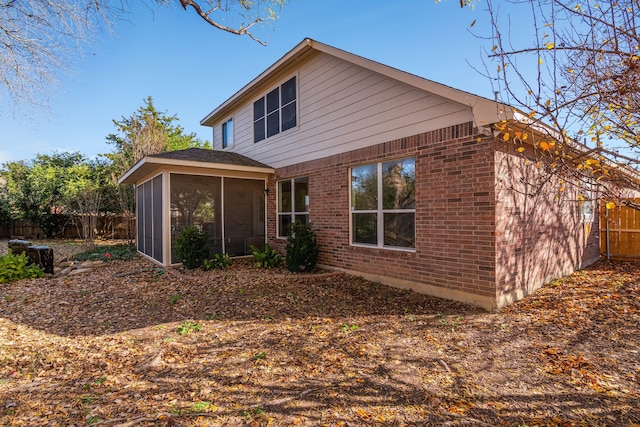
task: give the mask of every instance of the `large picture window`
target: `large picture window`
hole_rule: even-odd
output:
[[[407,158],[379,163],[360,166],[351,168],[351,236],[352,244],[361,245],[370,245],[378,247],[405,248],[415,248],[415,159]]]
[[[271,91],[261,98],[254,102],[253,114],[254,118],[254,143],[258,142],[297,126],[297,98],[296,77],[294,77]]]
[[[278,237],[284,238],[288,235],[290,224],[297,221],[307,225],[309,222],[309,204],[308,181],[308,177],[302,177],[278,182]]]

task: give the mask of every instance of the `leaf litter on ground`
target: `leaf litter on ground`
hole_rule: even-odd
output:
[[[640,264],[601,262],[550,284],[499,312],[490,314],[474,307],[394,288],[335,272],[296,276],[283,270],[263,270],[246,260],[236,260],[232,269],[204,271],[166,270],[140,258],[128,261],[110,261],[109,268],[71,277],[18,281],[0,286],[0,425],[232,426],[237,425],[395,425],[590,426],[595,425],[640,426],[640,334]]]

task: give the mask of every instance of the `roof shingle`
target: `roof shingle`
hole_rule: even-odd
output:
[[[237,153],[225,151],[197,148],[190,148],[186,149],[155,154],[146,156],[149,157],[160,158],[198,162],[211,163],[227,164],[231,165],[269,168],[269,166]]]

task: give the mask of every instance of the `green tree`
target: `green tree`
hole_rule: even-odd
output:
[[[54,237],[60,233],[66,224],[60,215],[64,212],[66,200],[65,196],[66,186],[76,177],[71,170],[85,161],[84,157],[77,152],[63,152],[50,155],[38,154],[35,159],[28,162],[22,161],[4,163],[0,175],[5,183],[6,198],[11,207],[12,215],[16,218],[22,218],[30,220],[39,226],[46,237]]]
[[[64,191],[66,212],[73,215],[78,218],[81,228],[81,234],[86,241],[91,245],[95,239],[95,233],[97,226],[97,220],[101,212],[103,202],[110,193],[109,188],[110,183],[107,165],[104,160],[93,160],[74,165],[69,169],[69,173],[74,177],[68,181]]]
[[[189,148],[211,148],[210,142],[199,139],[194,133],[185,133],[183,128],[177,124],[179,120],[177,116],[158,111],[154,104],[151,95],[144,100],[144,105],[127,117],[113,121],[117,132],[106,137],[106,142],[114,147],[113,151],[104,155],[110,162],[110,172],[116,210],[126,218],[133,218],[135,210],[135,199],[132,186],[128,185],[118,185],[117,182],[120,177],[146,155]],[[133,230],[127,230],[127,235],[133,238]],[[129,225],[129,220],[124,222]]]
[[[165,112],[158,111],[153,102],[153,98],[150,96],[143,100],[144,104],[129,117],[123,117],[119,120],[112,120],[118,133],[109,134],[106,139],[107,143],[114,146],[114,151],[105,155],[113,164],[115,173],[119,176],[128,170],[138,161],[146,155],[189,148],[211,148],[210,142],[199,140],[195,133],[185,133],[183,128],[177,124],[179,120],[177,115],[169,115]]]
[[[0,226],[4,226],[9,224],[12,218],[11,207],[7,196],[4,187],[0,187]]]

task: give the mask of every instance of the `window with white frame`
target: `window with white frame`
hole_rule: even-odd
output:
[[[580,210],[581,218],[582,223],[592,223],[594,220],[594,202],[595,192],[591,189],[589,184],[582,189],[582,193],[578,197],[578,205]]]
[[[290,225],[294,222],[298,221],[304,224],[309,224],[309,206],[308,177],[302,177],[279,181],[277,186],[278,196],[278,237],[283,238],[287,237]]]
[[[377,247],[415,249],[415,158],[406,158],[384,162],[353,167],[351,171],[351,242],[355,245],[369,245]]]
[[[280,86],[272,90],[264,96],[254,102],[253,110],[254,124],[254,144],[279,133],[295,127],[297,124],[297,96],[296,77],[294,76]]]
[[[233,119],[229,118],[227,121],[222,124],[222,147],[223,149],[233,145]]]

